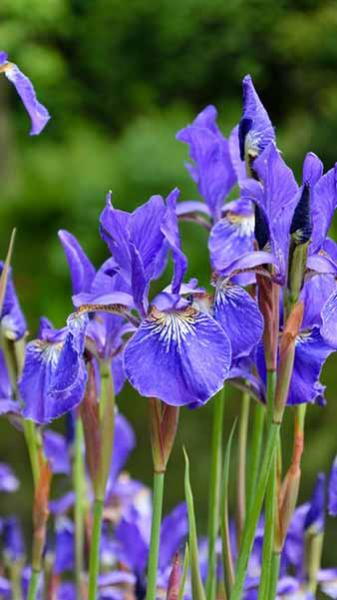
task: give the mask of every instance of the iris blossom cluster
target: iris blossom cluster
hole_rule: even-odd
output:
[[[328,597],[337,598],[337,568],[321,566],[326,511],[337,516],[337,462],[333,462],[326,500],[325,475],[319,473],[310,501],[297,507],[305,433],[305,415],[308,404],[325,405],[325,389],[320,380],[325,361],[337,348],[337,244],[328,235],[337,203],[337,164],[325,173],[321,160],[310,151],[304,158],[301,182],[297,182],[278,147],[274,127],[249,75],[243,79],[243,108],[241,120],[226,139],[217,124],[217,109],[208,105],[176,138],[188,146],[190,162],[186,165],[200,199],[185,200],[174,186],[166,196],[154,195],[131,213],[117,208],[109,191],[99,221],[99,233],[108,250],[105,262],[97,269],[76,238],[65,229],[58,233],[70,274],[73,310],[58,329],[43,315],[36,337],[28,340],[26,321],[15,291],[10,264],[12,244],[0,272],[0,414],[24,433],[34,482],[32,546],[28,551],[17,516],[6,516],[0,520],[3,554],[0,584],[2,598],[33,599],[153,599],[240,600],[315,599],[318,588]],[[185,500],[162,518],[165,475],[183,406],[201,412],[209,400],[215,409],[210,462],[208,537],[198,538],[188,459],[185,449]],[[154,491],[122,470],[137,441],[131,425],[123,415],[123,394],[126,381],[149,403]],[[207,229],[210,264],[209,288],[200,287],[197,278],[187,278],[188,258],[184,252],[179,227],[181,219]],[[235,423],[224,451],[223,424],[225,409],[224,385],[243,392],[238,421],[237,518],[228,514],[229,496],[232,488],[231,447]],[[31,119],[33,135],[40,133],[51,116],[38,100],[31,81],[0,51],[0,70],[13,84]],[[293,455],[286,470],[282,458],[282,423],[285,410],[291,412],[294,424]],[[0,492],[15,493],[20,483],[9,465],[0,464]]]

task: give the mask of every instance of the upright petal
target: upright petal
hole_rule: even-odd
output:
[[[224,284],[218,286],[215,296],[214,307],[214,317],[224,330],[230,340],[232,351],[232,358],[235,359],[245,356],[249,356],[252,350],[259,342],[262,336],[264,327],[263,318],[257,304],[247,291],[237,285]]]
[[[18,340],[27,332],[27,324],[20,305],[12,279],[12,274],[11,270],[8,278],[1,316],[1,327],[5,336],[13,340]],[[0,263],[0,273],[2,272],[4,264],[1,260]]]
[[[312,192],[311,207],[313,228],[312,235],[312,242],[309,250],[312,254],[319,251],[323,245],[328,233],[331,223],[333,215],[337,205],[337,163],[333,168],[328,171],[318,182],[313,188]]]
[[[161,273],[165,260],[165,255],[162,256],[161,251],[164,241],[164,237],[161,228],[166,209],[162,196],[156,195],[150,198],[147,202],[137,208],[132,214],[130,220],[130,238],[140,254],[147,280],[158,277]],[[162,257],[158,264],[158,256]]]
[[[275,132],[269,116],[262,103],[254,87],[252,79],[250,75],[246,75],[243,80],[243,112],[239,127],[239,136],[241,160],[245,160],[245,157],[255,158],[267,147],[270,142],[275,141]]]
[[[81,292],[88,292],[95,276],[95,269],[91,262],[74,236],[65,230],[60,230],[58,234],[64,250],[70,271],[70,273],[72,284],[72,290],[73,294],[77,294]]]
[[[161,228],[161,230],[165,237],[173,254],[174,270],[171,286],[172,292],[174,294],[179,293],[187,268],[187,258],[181,249],[181,243],[180,239],[177,214],[176,213],[176,200],[180,193],[178,189],[174,189],[166,199],[167,207]]]
[[[303,184],[309,183],[312,188],[319,180],[323,174],[323,162],[312,152],[306,153],[306,156],[303,165],[303,171],[302,178]]]
[[[143,321],[135,334],[127,344],[124,355],[126,374],[131,383],[141,395],[148,397],[156,397],[171,405],[184,405],[193,403],[204,403],[221,388],[229,370],[231,359],[231,352],[229,340],[219,325],[210,317],[191,308],[175,312],[160,312],[154,306],[149,316]]]
[[[14,86],[24,105],[31,120],[31,128],[30,135],[38,135],[43,129],[49,120],[50,116],[47,109],[38,101],[34,88],[30,80],[20,70],[15,64],[7,61],[7,55],[1,51],[0,56],[1,56],[0,73],[3,72],[5,75]]]
[[[214,219],[217,220],[220,216],[221,208],[227,195],[235,183],[236,179],[229,152],[228,142],[221,133],[216,123],[217,116],[217,112],[214,106],[208,106],[199,114],[193,123],[180,131],[177,135],[177,139],[188,144],[190,151],[190,157],[194,162],[193,166],[189,168],[190,173],[197,184],[199,192],[206,202],[209,207]]]

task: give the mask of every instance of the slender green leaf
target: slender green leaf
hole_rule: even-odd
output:
[[[221,516],[220,521],[222,544],[223,567],[224,569],[226,584],[228,581],[228,592],[234,584],[235,575],[233,559],[231,549],[229,529],[228,502],[229,500],[229,472],[230,462],[232,443],[237,423],[237,418],[233,424],[227,443],[225,451],[224,460],[222,483],[221,508],[220,512]]]
[[[188,510],[189,530],[189,540],[190,556],[191,568],[192,592],[193,600],[206,600],[206,597],[202,582],[200,571],[199,557],[197,533],[196,522],[195,517],[193,496],[190,482],[189,461],[187,453],[183,446],[183,450],[185,459],[185,496]]]

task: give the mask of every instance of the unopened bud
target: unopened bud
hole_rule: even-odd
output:
[[[160,473],[164,473],[172,450],[177,430],[179,417],[179,407],[168,405],[157,399],[151,397],[150,402],[150,419],[151,443],[154,467],[155,472]]]
[[[179,554],[177,552],[173,560],[172,569],[169,578],[167,592],[166,600],[178,600],[179,594],[181,575],[181,571]]]
[[[264,332],[263,337],[266,365],[267,371],[275,371],[277,364],[277,354],[279,327],[279,295],[280,287],[271,280],[273,279],[257,274],[258,290],[258,302],[260,310],[264,318]]]

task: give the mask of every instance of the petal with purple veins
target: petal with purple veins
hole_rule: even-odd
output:
[[[311,209],[313,229],[311,239],[312,241],[308,251],[313,254],[319,251],[323,245],[328,233],[331,223],[333,215],[337,205],[337,165],[336,165],[324,175],[313,188],[311,200]]]
[[[230,341],[232,349],[232,358],[234,359],[245,356],[249,356],[253,348],[257,345],[261,338],[263,333],[263,318],[255,300],[249,294],[249,293],[239,286],[233,285],[222,285],[217,289],[213,308],[215,320],[219,323],[226,333]]]
[[[263,105],[255,89],[252,79],[250,75],[246,75],[243,80],[243,112],[238,131],[240,147],[240,152],[241,160],[244,160],[246,156],[253,158],[257,156],[267,147],[270,142],[275,141],[275,131],[268,114]]]
[[[131,383],[141,395],[148,397],[156,397],[171,405],[183,405],[199,402],[204,403],[221,388],[230,368],[231,358],[231,350],[229,341],[226,335],[214,319],[190,307],[184,311],[162,313],[153,307],[149,316],[140,326],[125,348],[124,357],[126,374]]]

